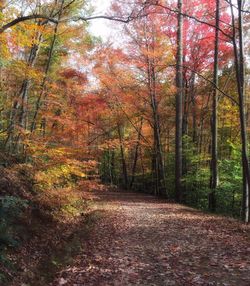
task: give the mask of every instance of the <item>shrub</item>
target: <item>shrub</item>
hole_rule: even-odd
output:
[[[17,218],[20,217],[28,206],[27,201],[13,196],[5,196],[0,199],[0,256],[0,264],[6,267],[10,267],[11,265],[10,261],[6,257],[5,252],[8,247],[15,247],[18,243],[14,229],[14,225]],[[4,273],[0,273],[0,282],[4,281],[5,277]]]

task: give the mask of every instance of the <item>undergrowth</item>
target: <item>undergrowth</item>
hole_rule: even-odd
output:
[[[29,239],[32,240],[33,236],[37,236],[41,230],[41,225],[51,224],[56,227],[64,224],[69,223],[82,215],[87,206],[86,202],[83,198],[78,183],[86,178],[85,169],[86,171],[86,163],[70,159],[64,160],[63,164],[60,160],[47,160],[40,164],[17,164],[7,168],[2,168],[2,172],[3,176],[0,180],[0,248],[0,285],[9,281],[15,270],[19,267],[17,259],[12,259],[12,253]],[[37,223],[37,229],[33,226]]]

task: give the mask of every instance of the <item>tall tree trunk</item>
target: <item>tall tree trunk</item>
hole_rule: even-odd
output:
[[[176,150],[175,159],[175,177],[176,197],[176,201],[178,202],[182,201],[182,156],[182,112],[183,90],[183,17],[182,13],[183,7],[183,0],[178,0],[178,21],[177,44],[177,54],[176,77],[176,85],[177,89],[176,100],[176,139],[175,146]]]
[[[5,144],[7,146],[9,146],[9,151],[10,153],[14,152],[16,148],[19,149],[21,137],[19,132],[15,137],[16,124],[22,129],[26,129],[27,125],[27,118],[28,114],[27,113],[28,95],[30,84],[30,78],[25,78],[22,83],[18,98],[14,101],[10,117],[10,126]],[[37,57],[42,36],[39,31],[35,37],[35,41],[38,41],[38,43],[33,45],[30,51],[29,57],[27,63],[28,67],[32,68],[34,65]]]
[[[50,47],[47,61],[44,73],[44,76],[40,87],[41,89],[40,93],[36,102],[35,111],[33,117],[33,118],[30,129],[31,133],[33,133],[34,132],[36,128],[38,112],[39,112],[41,106],[41,102],[44,96],[45,91],[45,87],[47,80],[51,64],[53,54],[56,41],[57,37],[58,31],[59,22],[61,18],[63,10],[64,0],[62,0],[61,3],[60,9],[58,15],[58,21],[55,25],[54,30],[54,34],[51,43]],[[46,120],[43,116],[41,125],[43,130],[43,136],[45,132]]]
[[[27,111],[28,93],[30,84],[30,80],[29,79],[25,79],[22,86],[21,97],[21,101],[20,112],[18,122],[19,120],[19,124],[22,128],[26,128],[27,127],[26,123],[27,117]],[[31,50],[28,62],[29,67],[33,67],[35,63],[39,50],[41,39],[42,41],[42,36],[39,32],[37,36],[38,44],[34,44]]]
[[[151,106],[152,112],[153,126],[154,146],[154,150],[152,160],[152,164],[154,172],[156,183],[155,188],[156,186],[156,194],[161,195],[167,195],[167,192],[165,182],[165,171],[163,158],[162,151],[161,140],[160,123],[158,107],[158,104],[156,96],[156,79],[155,68],[153,60],[148,58],[147,60],[148,70],[147,69],[148,75],[148,86]],[[149,45],[148,47],[147,46],[149,52]]]
[[[161,140],[160,123],[158,111],[158,104],[156,99],[155,74],[155,70],[154,66],[151,66],[151,70],[150,74],[152,82],[151,97],[151,105],[153,113],[153,117],[154,139],[155,161],[156,180],[157,182],[157,194],[162,195],[166,194],[165,177],[165,171],[163,158],[162,151]]]
[[[183,119],[182,128],[182,136],[184,136],[188,135],[189,130],[188,127],[188,120],[190,104],[190,99],[189,97],[190,95],[188,91],[188,82],[189,81],[185,80],[185,85],[184,83],[185,88],[185,92],[183,92],[183,116],[182,121]]]
[[[191,77],[190,88],[191,99],[192,107],[192,139],[193,143],[197,146],[197,119],[196,102],[195,85],[195,73],[193,73]]]
[[[246,121],[245,98],[245,69],[244,46],[243,30],[242,9],[242,0],[237,0],[238,10],[238,20],[239,42],[239,47],[237,46],[235,20],[234,12],[234,8],[231,0],[230,1],[231,13],[232,17],[233,35],[232,39],[233,43],[235,59],[235,66],[237,81],[237,87],[239,99],[240,124],[241,128],[242,153],[243,180],[243,197],[242,208],[243,210],[242,215],[245,222],[248,223],[249,221],[249,197],[250,175],[248,153],[247,131],[246,126]]]
[[[249,162],[248,153],[247,127],[247,117],[245,105],[246,90],[245,81],[245,62],[244,47],[243,24],[242,14],[243,6],[243,0],[238,0],[238,11],[239,15],[238,19],[239,23],[239,67],[240,85],[241,95],[239,99],[240,107],[240,115],[242,123],[241,122],[242,130],[242,142],[244,142],[242,148],[243,150],[242,155],[244,163],[243,164],[244,174],[243,178],[244,180],[243,185],[244,183],[243,196],[243,206],[244,220],[248,224],[250,216],[249,208],[249,204],[250,196],[249,198],[250,178]]]
[[[211,192],[209,195],[209,209],[214,212],[216,208],[216,200],[215,195],[216,189],[218,185],[218,117],[217,113],[218,105],[218,90],[217,88],[219,79],[218,76],[218,65],[219,57],[218,59],[219,49],[219,39],[220,17],[220,0],[216,0],[216,20],[215,37],[214,60],[214,76],[213,81],[215,86],[213,91],[212,106],[212,110],[211,131],[212,135],[211,158]]]
[[[185,154],[188,150],[189,145],[187,140],[189,131],[189,125],[188,127],[189,119],[188,121],[190,108],[191,98],[191,93],[189,89],[189,81],[185,78],[183,78],[183,107],[182,124],[182,148],[183,152],[182,161],[182,176],[186,176],[188,169],[188,162],[186,157]],[[183,202],[187,189],[187,185],[185,181],[182,185],[182,190]],[[183,61],[183,65],[185,63],[184,62],[185,58]]]

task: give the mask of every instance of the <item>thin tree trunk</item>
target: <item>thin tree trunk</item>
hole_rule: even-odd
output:
[[[36,127],[38,113],[41,107],[41,102],[44,96],[45,90],[45,86],[47,81],[48,75],[50,68],[53,54],[57,36],[58,32],[59,21],[60,21],[62,14],[63,10],[64,0],[62,0],[60,9],[58,15],[58,21],[55,25],[54,29],[54,33],[52,41],[50,46],[47,63],[45,69],[44,76],[41,85],[41,91],[38,98],[36,103],[35,110],[32,121],[30,130],[32,134],[35,131]],[[43,116],[42,120],[43,134],[45,133],[46,120]]]
[[[158,104],[156,100],[155,87],[155,72],[154,67],[153,65],[151,73],[153,84],[153,88],[151,91],[151,106],[152,106],[154,125],[153,123],[154,129],[154,145],[156,161],[155,160],[156,166],[155,165],[156,172],[156,176],[157,182],[158,188],[157,186],[157,191],[159,195],[163,195],[163,193],[166,193],[165,180],[165,171],[162,152],[161,142],[160,127],[160,123],[158,111]]]
[[[5,144],[6,146],[10,140],[9,147],[10,152],[14,152],[16,148],[21,149],[19,148],[21,137],[20,132],[15,138],[15,129],[16,125],[19,125],[22,129],[26,129],[27,125],[27,119],[28,113],[27,109],[28,101],[28,95],[30,84],[30,80],[29,78],[25,78],[22,83],[20,91],[17,99],[14,101],[10,117],[10,126],[7,138]],[[38,32],[35,38],[38,42],[38,44],[34,44],[31,49],[27,63],[28,67],[32,68],[34,65],[37,57],[42,36],[40,32]]]
[[[188,169],[187,159],[185,155],[185,154],[188,150],[188,141],[189,125],[188,127],[189,119],[188,121],[190,108],[191,98],[191,92],[189,92],[189,87],[188,80],[183,78],[183,107],[182,126],[182,140],[183,140],[182,145],[183,152],[182,161],[182,174],[183,178],[187,173]],[[184,202],[184,197],[186,193],[187,189],[186,180],[182,185],[182,197]]]
[[[183,90],[183,21],[182,10],[183,2],[182,0],[178,0],[178,21],[177,44],[177,54],[176,77],[176,85],[177,89],[176,100],[176,140],[175,144],[176,152],[175,157],[176,155],[175,164],[175,177],[176,197],[176,201],[178,202],[182,201],[182,157],[182,112]]]
[[[213,91],[212,106],[212,110],[211,131],[212,135],[211,158],[211,192],[209,195],[209,209],[214,212],[216,208],[216,191],[218,184],[218,118],[217,120],[218,114],[217,110],[218,108],[218,91],[215,87]],[[215,86],[217,87],[219,82],[218,73],[218,65],[219,57],[218,59],[219,49],[219,39],[220,17],[220,0],[216,0],[216,19],[215,38],[214,61],[214,77],[213,81]]]
[[[191,78],[190,89],[191,96],[192,110],[192,140],[195,145],[197,145],[197,120],[196,103],[195,85],[195,74],[193,73]]]
[[[183,95],[184,99],[183,97],[184,104],[183,109],[183,115],[182,132],[182,136],[188,135],[188,124],[189,108],[190,102],[188,90],[188,83],[186,79],[185,82],[185,91]]]
[[[114,183],[114,153],[112,149],[111,151],[109,147],[108,152],[108,163],[109,167],[108,170],[109,168],[110,184],[113,185]]]
[[[165,171],[161,147],[161,146],[160,123],[158,111],[158,104],[156,98],[156,83],[154,63],[149,59],[148,60],[148,86],[151,103],[152,112],[153,118],[153,123],[154,145],[154,152],[152,160],[153,167],[154,173],[155,171],[156,187],[156,192],[159,196],[163,191],[166,196],[165,176]]]
[[[139,152],[140,143],[142,127],[143,125],[143,118],[142,116],[140,123],[138,135],[136,145],[134,157],[132,169],[132,174],[129,188],[132,189],[134,183],[135,177],[135,175],[137,164]]]
[[[124,146],[122,133],[120,124],[118,124],[117,127],[119,139],[120,145],[120,149],[122,165],[123,175],[125,189],[129,188],[128,187],[128,180],[127,167],[126,163],[125,154]]]

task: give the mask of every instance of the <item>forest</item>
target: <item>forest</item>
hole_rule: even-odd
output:
[[[250,125],[250,2],[246,0],[107,0],[100,1],[82,0],[0,0],[0,267],[0,285],[119,285],[250,285],[249,237],[250,199],[249,129]],[[143,241],[142,257],[136,253],[138,239]],[[146,251],[149,247],[157,259],[156,263]],[[112,257],[114,252],[121,258],[119,263]],[[170,246],[165,250],[164,241],[168,241]],[[159,247],[152,243],[159,240]],[[187,261],[190,254],[194,261]],[[202,256],[211,257],[203,261]],[[171,256],[162,257],[165,252]]]

